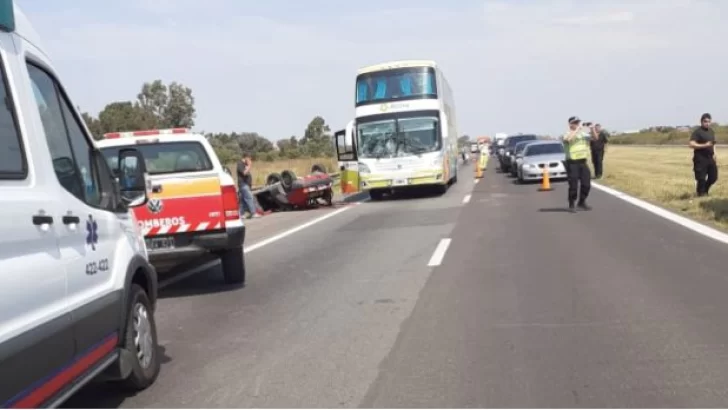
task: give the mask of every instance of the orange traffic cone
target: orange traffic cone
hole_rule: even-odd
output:
[[[552,191],[553,189],[550,184],[550,175],[547,166],[545,165],[543,169],[543,172],[542,183],[539,189],[539,191]]]

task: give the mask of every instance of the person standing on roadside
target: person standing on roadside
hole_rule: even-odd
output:
[[[588,166],[587,161],[589,153],[589,145],[591,140],[596,139],[597,133],[590,123],[584,125],[589,125],[590,132],[583,127],[579,118],[575,116],[568,118],[569,130],[562,138],[565,149],[566,158],[565,162],[568,180],[568,203],[570,212],[575,212],[575,205],[584,210],[591,210],[591,208],[586,202],[591,186],[591,172]]]
[[[241,159],[237,162],[237,171],[238,183],[241,207],[241,218],[246,211],[250,213],[248,218],[257,218],[261,216],[257,213],[255,201],[252,192],[252,175],[251,171],[252,165],[252,159],[250,153],[245,153]]]
[[[594,168],[594,175],[595,179],[601,179],[603,174],[603,160],[609,135],[608,135],[607,131],[602,129],[601,124],[595,124],[594,129],[597,138],[592,138],[590,143],[592,163]]]
[[[689,145],[694,151],[693,158],[693,168],[696,181],[696,193],[698,197],[707,196],[711,187],[717,182],[718,176],[718,171],[716,159],[715,138],[714,131],[711,126],[712,122],[712,116],[708,113],[704,113],[700,118],[701,125],[692,134],[690,138]]]

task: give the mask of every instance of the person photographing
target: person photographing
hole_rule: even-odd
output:
[[[565,163],[568,180],[568,203],[570,212],[575,212],[577,207],[583,210],[591,210],[591,208],[586,202],[591,186],[591,172],[587,163],[589,152],[590,141],[597,139],[598,135],[591,123],[586,123],[582,126],[581,121],[578,117],[574,116],[568,119],[569,131],[562,138],[565,149],[566,159]]]
[[[696,193],[698,197],[707,196],[711,187],[717,182],[718,176],[718,169],[716,160],[715,137],[714,131],[711,126],[712,122],[712,116],[708,113],[704,113],[700,118],[701,125],[692,134],[690,138],[689,145],[693,150],[693,168],[696,181]]]

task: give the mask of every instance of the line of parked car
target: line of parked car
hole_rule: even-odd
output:
[[[565,150],[562,142],[557,140],[545,140],[530,134],[518,134],[507,137],[494,148],[494,153],[497,157],[500,171],[516,178],[519,183],[542,180],[546,168],[550,179],[567,179],[565,163]]]

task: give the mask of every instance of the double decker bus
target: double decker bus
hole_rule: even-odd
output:
[[[335,133],[338,160],[342,163],[342,170],[355,168],[358,172],[360,188],[369,192],[372,199],[380,199],[386,192],[406,187],[432,185],[444,193],[451,184],[457,182],[458,158],[458,131],[452,91],[442,71],[433,60],[407,60],[391,62],[365,67],[358,70],[355,86],[355,117],[346,128]]]

